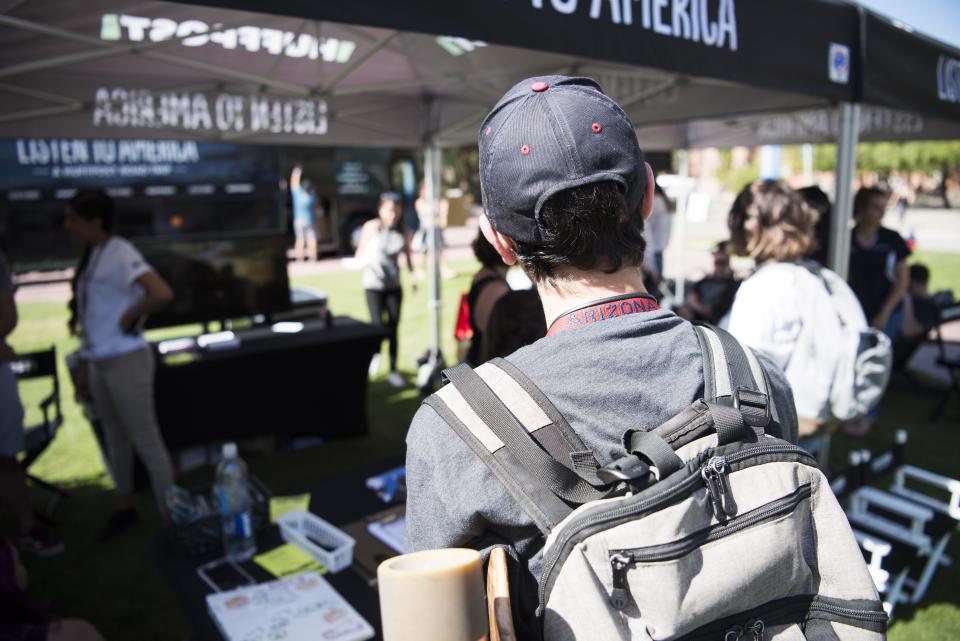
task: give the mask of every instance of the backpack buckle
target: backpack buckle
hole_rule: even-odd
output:
[[[627,455],[597,470],[597,477],[606,484],[614,484],[622,482],[629,482],[639,480],[647,477],[650,473],[650,467],[634,455]]]
[[[770,405],[768,395],[760,392],[740,387],[733,392],[733,406],[741,412],[745,424],[752,427],[765,427],[770,423],[771,417]]]

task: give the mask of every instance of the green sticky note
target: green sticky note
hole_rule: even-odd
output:
[[[298,510],[308,511],[311,495],[307,493],[305,494],[286,496],[277,496],[271,497],[269,506],[271,523],[276,524],[279,517],[284,514],[291,511]]]
[[[314,559],[294,545],[288,543],[258,555],[254,556],[254,561],[263,568],[275,576],[281,578],[308,571],[315,571],[322,574],[326,573],[326,568],[319,564]]]

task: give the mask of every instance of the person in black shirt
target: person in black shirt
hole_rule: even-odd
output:
[[[510,291],[506,276],[509,267],[503,263],[495,249],[479,231],[472,245],[475,256],[481,262],[481,266],[474,276],[467,296],[470,325],[473,331],[472,339],[464,360],[473,366],[480,365],[491,357],[487,337],[488,329],[493,310],[500,299]]]
[[[686,307],[676,310],[678,314],[691,320],[705,321],[716,325],[731,309],[740,281],[736,279],[730,265],[730,260],[726,242],[717,243],[713,253],[714,270],[711,274],[698,281],[686,295]]]
[[[901,303],[907,292],[909,281],[909,271],[906,261],[911,252],[903,238],[896,231],[880,226],[890,196],[887,191],[874,187],[862,187],[857,193],[854,203],[854,215],[855,226],[851,233],[850,258],[848,282],[862,305],[867,320],[871,326],[884,332],[893,341],[897,339],[902,322]],[[845,423],[842,428],[849,436],[861,436],[869,431],[879,412],[879,404],[865,416]]]
[[[909,271],[906,261],[911,252],[903,238],[896,232],[880,225],[890,195],[885,191],[871,186],[858,190],[854,204],[855,227],[852,231],[848,282],[859,299],[869,324],[895,339],[899,331],[901,322],[900,305],[907,292],[909,281]]]

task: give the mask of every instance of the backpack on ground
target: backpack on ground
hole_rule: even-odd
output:
[[[755,355],[726,332],[706,326],[695,326],[704,359],[705,396],[653,431],[627,430],[624,456],[603,468],[544,394],[512,364],[499,358],[473,370],[463,365],[445,371],[450,383],[426,401],[490,468],[545,536],[537,613],[544,641],[643,640],[789,641],[811,639],[874,641],[884,638],[887,618],[849,525],[815,459],[793,444],[764,433],[773,411],[768,382]]]
[[[789,381],[810,381],[802,389],[796,390],[798,399],[807,398],[812,406],[797,411],[822,420],[835,419],[845,421],[865,415],[880,402],[890,378],[893,358],[892,342],[883,332],[870,327],[857,298],[846,282],[835,273],[812,262],[806,262],[799,267],[804,270],[797,278],[798,294],[805,303],[801,314],[803,326],[796,349],[785,369]],[[794,265],[777,265],[761,269],[798,268]]]

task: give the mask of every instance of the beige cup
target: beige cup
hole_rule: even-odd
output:
[[[378,568],[378,584],[384,641],[483,641],[487,639],[488,628],[480,554],[474,549],[448,548],[406,554],[384,561]]]

